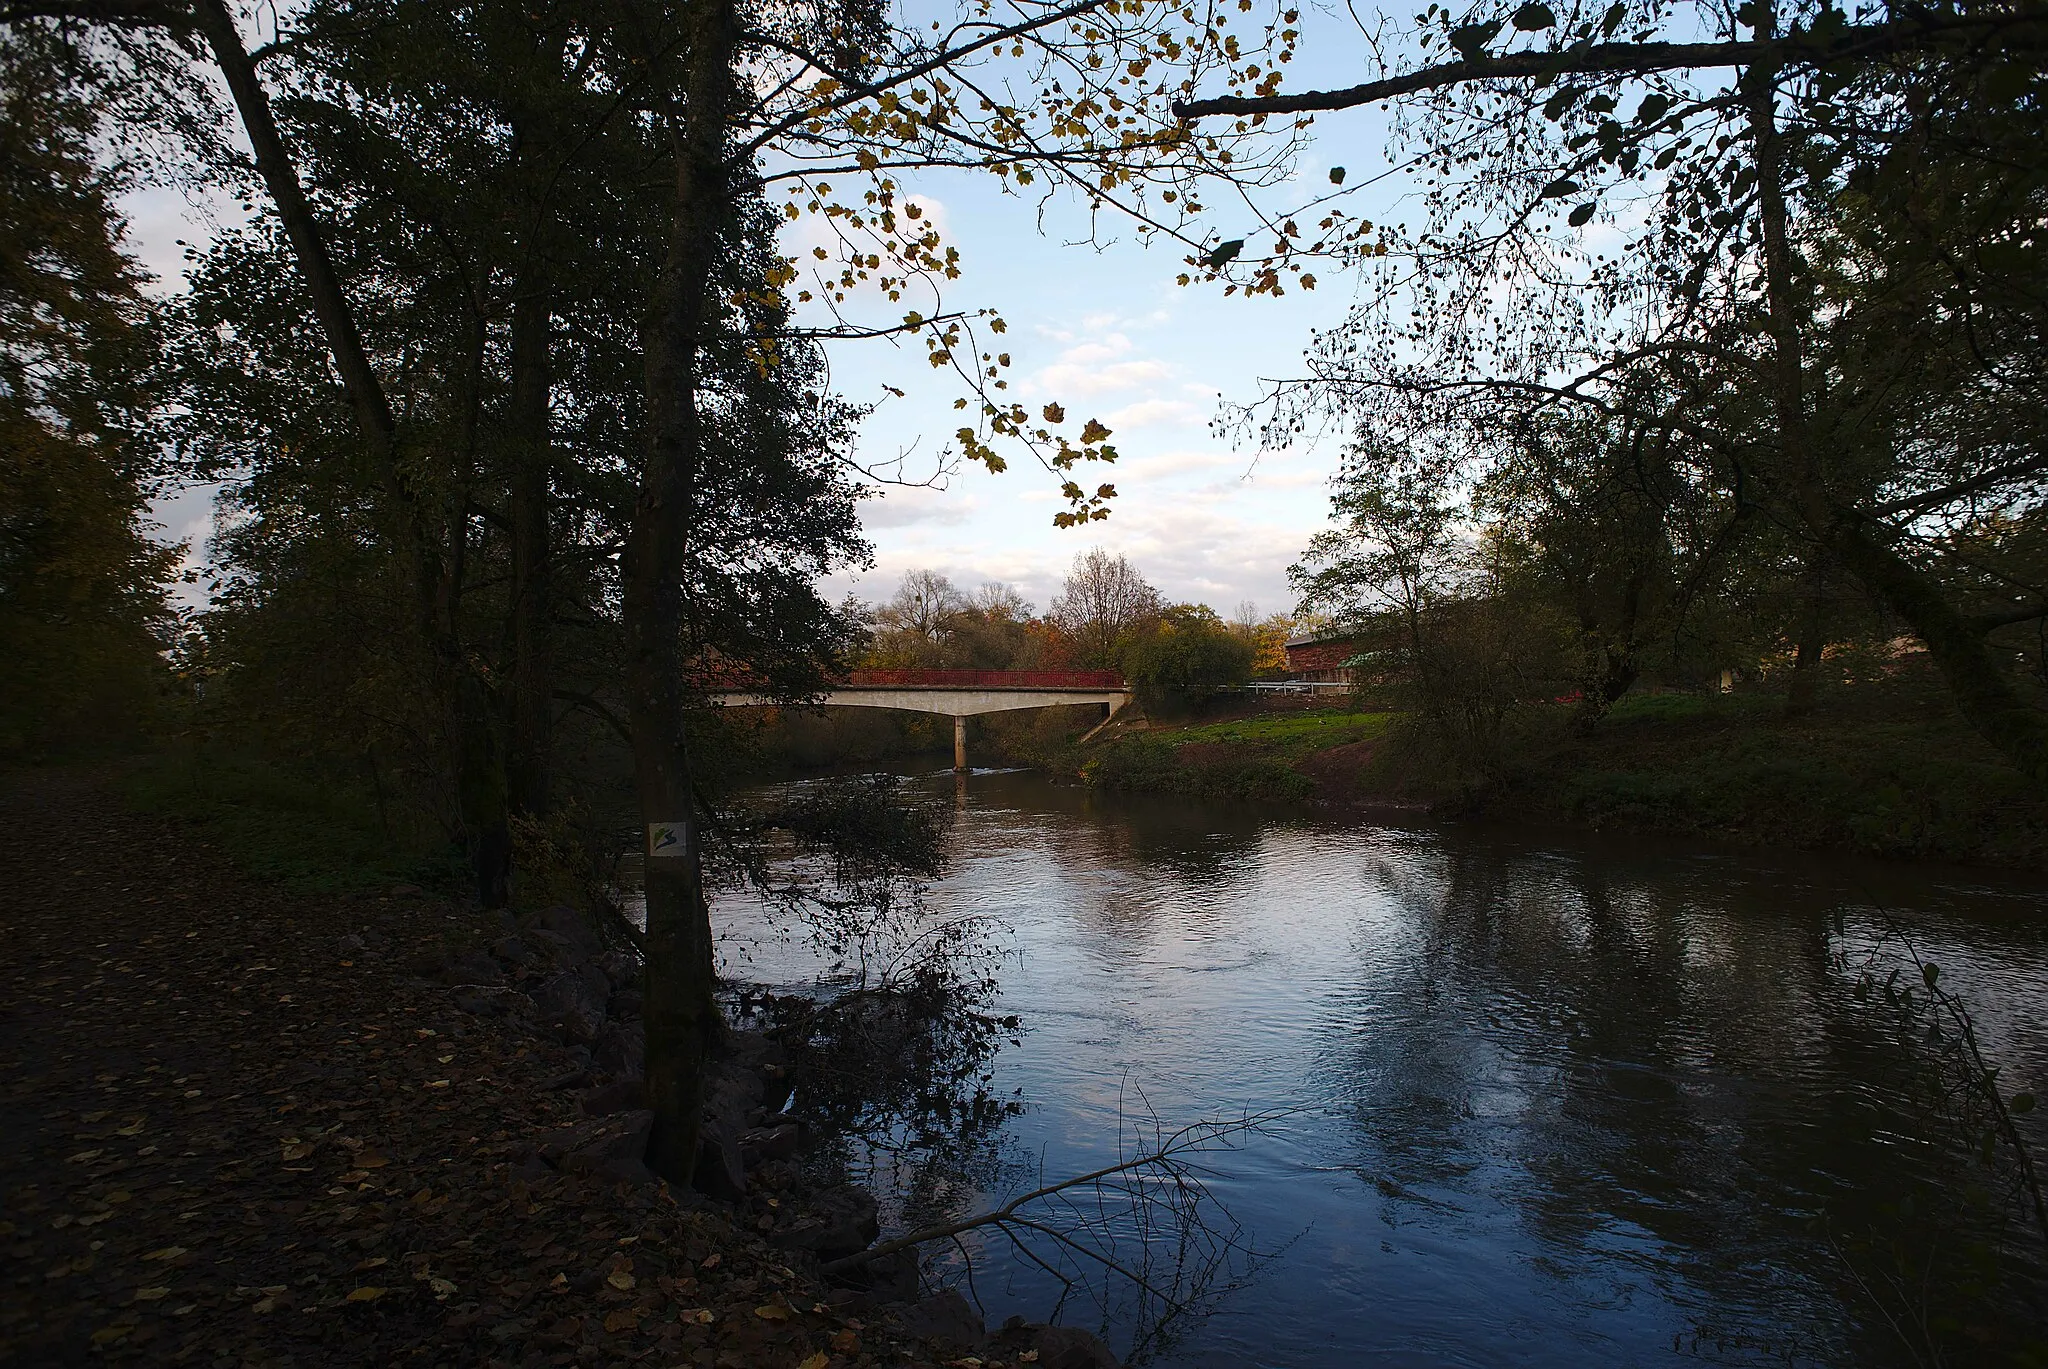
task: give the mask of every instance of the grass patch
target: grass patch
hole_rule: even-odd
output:
[[[1503,804],[1597,825],[1688,832],[1774,845],[1846,849],[1887,856],[2031,866],[2048,865],[2048,803],[2020,773],[1958,721],[1939,716],[1917,721],[1843,717],[1793,725],[1771,714],[1723,708],[1657,724],[1620,718],[1611,734],[1516,768]]]
[[[248,875],[303,893],[355,892],[405,883],[440,889],[458,888],[464,878],[462,854],[451,846],[398,831],[380,818],[374,796],[363,787],[307,776],[262,759],[233,753],[188,750],[150,756],[124,779],[123,798],[135,810],[186,822]]]
[[[1293,759],[1329,748],[1383,736],[1395,716],[1391,713],[1344,713],[1319,711],[1277,714],[1239,719],[1152,734],[1175,746],[1202,743],[1231,743],[1257,747],[1268,754]]]
[[[1206,800],[1270,802],[1293,802],[1306,798],[1314,788],[1309,778],[1280,760],[1257,755],[1208,757],[1193,763],[1183,759],[1174,744],[1154,736],[1141,734],[1117,739],[1096,751],[1081,767],[1081,777],[1090,787],[1133,792],[1165,793]]]
[[[1962,720],[1937,681],[1902,680],[1892,684],[1837,689],[1809,716],[1787,719],[1782,697],[1645,692],[1622,699],[1589,735],[1575,731],[1575,707],[1543,705],[1512,714],[1504,740],[1504,783],[1472,792],[1434,749],[1427,730],[1400,714],[1322,711],[1267,714],[1131,735],[1086,750],[1081,776],[1096,787],[1240,801],[1289,802],[1315,797],[1341,805],[1408,801],[1458,811],[1616,829],[1688,834],[1752,844],[2033,868],[2048,866],[2048,799]],[[1364,740],[1377,744],[1350,754],[1338,750]]]
[[[1170,793],[1198,799],[1268,803],[1293,803],[1312,797],[1317,784],[1295,764],[1320,752],[1383,735],[1393,715],[1381,713],[1302,712],[1250,717],[1121,737],[1094,750],[1080,768],[1083,780],[1093,787],[1136,792]]]
[[[1570,707],[1541,707],[1516,715],[1506,737],[1505,783],[1483,802],[1494,813],[1612,828],[1694,834],[1752,844],[1851,851],[1892,857],[2035,867],[2048,865],[2048,794],[2043,794],[1962,719],[1938,680],[1908,675],[1886,683],[1836,687],[1811,714],[1788,718],[1783,698],[1767,694],[1729,695],[1644,694],[1625,697],[1589,735],[1574,732]],[[1403,735],[1392,749],[1419,750],[1420,738]]]

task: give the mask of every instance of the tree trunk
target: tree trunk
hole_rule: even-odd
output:
[[[2039,787],[2048,791],[2048,714],[2025,699],[2002,662],[1995,657],[1984,634],[1955,608],[1937,580],[1846,514],[1841,517],[1832,547],[1844,567],[1907,625],[1923,643],[1965,719],[1985,740],[2005,754]]]
[[[1776,357],[1774,402],[1795,514],[1816,541],[1863,586],[1904,621],[1923,642],[1967,722],[2041,788],[2048,789],[2048,714],[2028,703],[1991,652],[1985,638],[1951,603],[1936,578],[1906,560],[1891,546],[1888,532],[1831,498],[1823,471],[1808,443],[1786,206],[1783,194],[1783,160],[1767,72],[1751,73],[1752,127],[1756,137],[1769,319]],[[1775,19],[1768,6],[1759,6],[1758,36],[1769,37]]]
[[[622,609],[627,645],[626,690],[638,802],[649,849],[645,875],[647,968],[646,1025],[648,1102],[655,1115],[647,1163],[666,1179],[686,1184],[694,1171],[701,1108],[703,1064],[721,1029],[713,993],[712,944],[696,832],[692,775],[683,732],[683,572],[691,556],[692,504],[704,444],[697,394],[700,356],[712,318],[712,280],[728,215],[727,118],[735,24],[730,0],[697,0],[686,13],[684,106],[669,113],[677,182],[669,248],[650,308],[647,351],[649,441],[627,545]]]
[[[549,405],[551,300],[539,281],[527,281],[514,305],[511,341],[513,470],[510,485],[513,668],[508,780],[512,810],[531,819],[544,815],[548,806],[553,683],[550,632],[550,460]]]
[[[227,84],[291,250],[379,479],[397,514],[396,540],[407,560],[406,572],[414,598],[415,623],[432,664],[439,704],[451,727],[457,799],[472,845],[479,894],[487,907],[503,906],[511,843],[504,819],[504,784],[487,691],[464,658],[455,628],[455,608],[460,600],[462,523],[455,524],[456,552],[452,562],[441,557],[442,519],[434,501],[422,495],[400,458],[397,423],[387,395],[372,369],[355,317],[274,116],[270,102],[232,16],[222,0],[197,0],[192,13]]]
[[[275,121],[267,95],[224,0],[198,0],[193,9],[194,19],[206,39],[233,98],[267,190],[278,213],[320,325],[365,439],[372,445],[381,475],[388,481],[396,476],[396,423],[390,404],[370,365],[356,322]]]
[[[1789,717],[1804,716],[1812,711],[1817,700],[1826,641],[1825,567],[1816,559],[1807,576],[1796,633],[1795,655],[1786,708]]]

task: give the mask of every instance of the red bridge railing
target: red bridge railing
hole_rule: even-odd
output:
[[[851,671],[844,682],[848,687],[927,688],[1007,688],[1117,690],[1125,688],[1123,677],[1117,671],[1053,670],[870,669]]]

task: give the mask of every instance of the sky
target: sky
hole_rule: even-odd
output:
[[[990,580],[1010,583],[1044,611],[1076,556],[1098,546],[1127,556],[1170,600],[1206,602],[1229,618],[1247,600],[1263,615],[1292,609],[1285,571],[1325,520],[1334,446],[1262,451],[1211,431],[1221,402],[1253,398],[1260,378],[1295,374],[1312,330],[1339,321],[1349,300],[1348,282],[1331,272],[1313,294],[1292,289],[1283,299],[1223,297],[1220,285],[1178,286],[1182,249],[1175,245],[1146,250],[1130,240],[1083,244],[1087,224],[1077,205],[1005,196],[992,177],[943,171],[905,181],[963,260],[948,305],[996,308],[1007,320],[1013,392],[1033,411],[1053,400],[1069,409],[1071,430],[1091,416],[1110,426],[1120,458],[1113,468],[1081,472],[1083,484],[1112,480],[1119,492],[1110,518],[1078,529],[1057,529],[1058,479],[1015,452],[1003,475],[969,467],[933,487],[878,486],[861,514],[876,555],[872,569],[832,576],[829,593],[884,601],[913,568],[940,571],[968,591]],[[901,458],[906,479],[929,477],[936,455],[959,424],[957,379],[929,368],[922,343],[835,343],[830,356],[835,385],[849,400],[877,405],[859,435],[858,460],[872,470]],[[183,242],[202,241],[235,211],[225,204],[195,207],[174,191],[152,188],[127,201],[132,247],[168,290],[181,281]],[[1348,164],[1354,183],[1379,166],[1383,136],[1371,114],[1325,115],[1296,179],[1326,188],[1329,165]],[[212,519],[212,489],[176,492],[157,506],[167,536],[193,545],[188,565],[200,566]],[[1355,42],[1307,43],[1288,88],[1352,83],[1362,76]],[[1399,212],[1381,190],[1368,190],[1345,208],[1382,220]],[[1252,226],[1222,212],[1212,222],[1222,238],[1238,236]]]

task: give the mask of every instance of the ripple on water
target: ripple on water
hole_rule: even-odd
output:
[[[1214,1192],[1276,1258],[1164,1352],[1171,1365],[1516,1365],[1908,1362],[1859,1301],[1815,1218],[1868,1222],[1878,1200],[1919,1182],[1955,1183],[1958,1160],[1914,1122],[1908,1064],[1880,1021],[1848,1000],[1825,933],[1831,910],[1884,903],[1980,1012],[1986,1044],[2011,1081],[2048,1081],[2048,899],[2022,882],[1852,862],[1728,853],[1676,845],[1434,828],[1336,828],[1235,810],[1090,794],[1015,773],[973,776],[954,826],[954,868],[931,892],[938,911],[993,914],[1011,929],[1001,993],[1028,1033],[998,1060],[996,1086],[1024,1100],[989,1163],[951,1189],[963,1207],[1023,1176],[1080,1172],[1116,1154],[1120,1128],[1148,1109],[1167,1122],[1288,1108],[1266,1131],[1212,1161]],[[1049,1282],[987,1246],[976,1285],[993,1317],[1043,1314]],[[747,972],[769,980],[801,978],[810,965],[796,947],[756,945]],[[760,929],[743,903],[719,912],[740,939]]]

